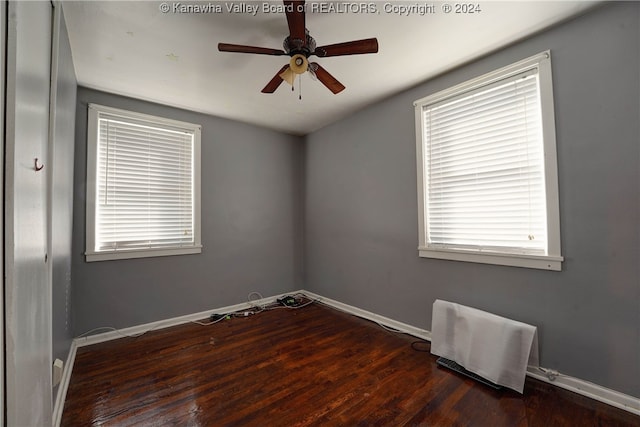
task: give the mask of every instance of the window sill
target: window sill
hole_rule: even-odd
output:
[[[527,255],[498,253],[492,252],[493,253],[484,252],[486,253],[441,249],[435,249],[423,247],[419,247],[419,256],[425,258],[470,262],[488,264],[529,268],[556,271],[561,271],[563,257],[559,256]]]
[[[104,252],[85,252],[86,262],[105,261],[112,260],[157,257],[180,255],[197,254],[202,253],[202,246],[193,246],[195,247],[175,248],[149,249],[137,250],[127,250]]]

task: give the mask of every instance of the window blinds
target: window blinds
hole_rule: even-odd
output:
[[[528,254],[546,254],[547,242],[546,206],[543,144],[542,138],[538,74],[534,70],[423,107],[423,122],[426,142],[425,157],[426,219],[427,243],[430,247],[508,252]]]
[[[193,180],[194,134],[187,131],[156,127],[148,124],[125,121],[116,116],[101,113],[98,123],[96,230],[95,248],[96,252],[141,249],[158,249],[170,247],[186,247],[194,245],[194,201]]]

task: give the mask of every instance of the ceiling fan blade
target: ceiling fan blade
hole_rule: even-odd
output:
[[[290,35],[290,40],[298,39],[302,41],[302,46],[306,45],[305,8],[305,1],[296,1],[284,0],[286,17],[287,19]]]
[[[345,86],[343,85],[328,72],[322,67],[314,62],[310,64],[314,74],[332,93],[336,94],[340,92],[345,89]]]
[[[320,57],[340,56],[361,54],[376,53],[378,52],[378,42],[376,38],[365,39],[340,43],[318,47],[315,50],[314,54]]]
[[[249,53],[253,54],[274,55],[278,56],[281,55],[287,55],[283,50],[251,46],[233,44],[223,43],[218,43],[218,50],[222,52],[226,52]]]
[[[280,85],[284,80],[283,79],[280,75],[281,74],[286,71],[289,67],[289,65],[287,64],[281,68],[269,82],[261,91],[263,93],[274,93],[275,91]]]

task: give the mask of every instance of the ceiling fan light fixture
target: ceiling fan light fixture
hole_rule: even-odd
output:
[[[296,54],[291,57],[289,69],[296,74],[302,74],[307,71],[308,67],[308,61],[306,57],[302,54]]]
[[[282,80],[287,82],[288,83],[292,86],[293,86],[296,74],[292,71],[291,67],[286,67],[288,68],[279,74],[279,75],[282,79]]]

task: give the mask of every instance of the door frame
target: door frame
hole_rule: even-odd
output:
[[[5,160],[4,156],[5,148],[5,127],[6,89],[5,91],[6,79],[5,73],[6,49],[7,13],[7,3],[3,1],[0,4],[0,109],[0,190],[3,194],[0,205],[1,224],[4,224],[4,168]],[[4,262],[0,262],[0,278],[2,278],[2,289],[0,292],[0,425],[5,425],[5,369],[6,369],[4,357],[5,351],[5,328],[4,324],[5,310],[4,293],[5,285]],[[4,249],[5,245],[4,232],[4,226],[0,226],[0,260],[4,260]]]
[[[3,305],[3,406],[3,423],[50,424],[52,415],[52,399],[51,380],[52,372],[51,287],[49,271],[47,228],[48,170],[42,171],[39,178],[32,178],[31,173],[38,173],[48,162],[50,113],[48,98],[44,104],[44,92],[50,98],[51,80],[51,46],[54,5],[49,0],[34,2],[11,1],[3,3],[6,23],[3,61],[4,78],[3,181]],[[39,37],[44,35],[49,43],[48,48]],[[30,67],[35,64],[33,84],[28,78],[33,78]],[[37,120],[27,127],[25,120]],[[28,29],[24,23],[31,23],[34,28]],[[40,54],[48,56],[47,63]],[[39,22],[29,22],[33,17]]]

